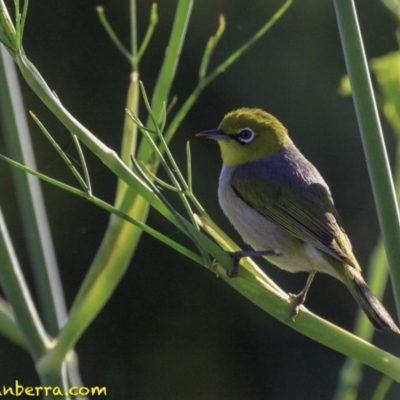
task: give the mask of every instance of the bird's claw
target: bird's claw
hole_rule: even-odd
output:
[[[299,313],[300,307],[304,302],[303,296],[296,294],[289,293],[288,295],[291,300],[292,304],[292,310],[289,318],[291,321],[295,321],[295,319]]]
[[[229,278],[233,278],[237,277],[239,268],[239,264],[240,258],[236,257],[235,258],[234,252],[227,252],[232,256],[233,260],[232,270],[227,269],[226,272],[226,273]],[[212,263],[212,266],[215,267],[221,264],[220,263],[217,259],[214,259]]]
[[[299,312],[300,306],[305,302],[308,291],[317,271],[311,271],[307,279],[307,281],[302,291],[296,295],[294,294],[289,293],[288,295],[292,301],[292,307],[293,305],[292,311],[290,315],[290,320],[294,321]]]
[[[227,272],[227,276],[230,278],[234,278],[238,276],[239,264],[241,257],[239,257],[233,252],[229,252],[229,253],[232,257],[232,268],[230,271],[228,268]]]

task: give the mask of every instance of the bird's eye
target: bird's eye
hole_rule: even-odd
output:
[[[245,144],[249,143],[255,138],[255,134],[253,130],[249,128],[244,128],[240,130],[239,130],[237,134],[237,138],[240,142]]]

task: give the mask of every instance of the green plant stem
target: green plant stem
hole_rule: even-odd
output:
[[[153,3],[151,8],[150,15],[150,19],[147,31],[140,47],[137,53],[133,53],[135,62],[138,65],[147,48],[156,26],[158,22],[157,5],[157,3]]]
[[[79,159],[83,170],[84,178],[80,177],[84,182],[84,183],[83,187],[88,196],[91,196],[92,194],[91,182],[87,165],[82,148],[81,148],[79,140],[76,136],[76,135],[72,134],[72,138],[74,142],[76,149],[78,153]]]
[[[136,71],[131,74],[126,105],[127,113],[125,113],[124,123],[121,148],[121,159],[128,168],[132,169],[131,155],[135,154],[137,143],[137,125],[133,123],[132,119],[129,117],[128,112],[138,113],[139,83],[139,75]],[[127,194],[128,186],[123,180],[119,179],[117,187],[115,204],[118,206],[126,194]],[[136,194],[132,193],[132,202],[133,202]]]
[[[398,313],[400,313],[400,269],[399,265],[400,255],[400,221],[398,208],[386,150],[374,97],[366,59],[364,52],[361,34],[359,29],[355,7],[353,0],[334,0],[335,7],[347,69],[352,88],[354,102],[371,181],[384,243],[389,264]]]
[[[174,78],[179,60],[185,36],[193,5],[193,0],[179,0],[178,3],[167,51],[153,92],[151,103],[151,108],[156,121],[160,118],[163,108],[163,104],[167,102]],[[152,156],[151,147],[147,140],[142,140],[137,155],[137,159],[145,162],[149,162]],[[147,127],[154,130],[152,119],[149,117],[146,124]]]
[[[199,80],[206,78],[207,71],[211,58],[216,47],[219,41],[225,30],[226,22],[224,16],[221,14],[219,18],[219,25],[215,35],[211,36],[206,46],[199,70]]]
[[[131,63],[132,63],[132,56],[129,52],[124,46],[112,28],[107,19],[105,14],[104,9],[102,6],[98,6],[96,9],[100,21],[107,33],[110,38],[114,44],[123,56]]]
[[[136,4],[136,0],[129,0],[130,16],[130,31],[131,47],[132,61],[131,61],[133,72],[138,72],[138,67],[139,61],[137,57],[138,50],[137,29],[137,19]]]
[[[45,318],[47,329],[50,334],[54,336],[58,333],[59,327],[65,323],[67,312],[53,244],[40,185],[36,178],[14,169],[13,173],[17,195],[17,200],[22,218],[22,222],[32,265],[40,303],[40,308]],[[0,52],[0,62],[1,110],[7,149],[11,157],[35,169],[35,159],[18,80],[13,61],[2,46]]]

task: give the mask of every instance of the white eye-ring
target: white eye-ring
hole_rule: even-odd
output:
[[[249,143],[253,141],[255,137],[255,133],[252,129],[245,127],[247,128],[243,128],[238,131],[236,136],[238,141],[245,144]]]

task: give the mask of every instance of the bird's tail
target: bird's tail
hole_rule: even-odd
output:
[[[381,330],[385,328],[389,329],[397,333],[400,333],[399,329],[387,311],[377,298],[376,298],[359,273],[354,271],[354,274],[346,280],[346,284],[354,297],[366,314],[368,318],[376,329]]]

